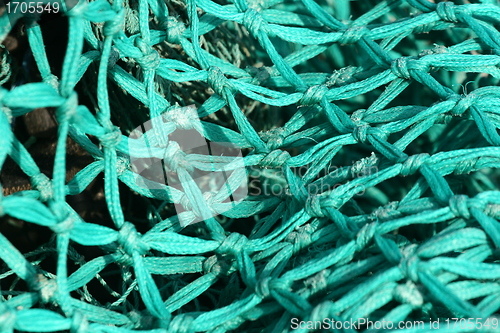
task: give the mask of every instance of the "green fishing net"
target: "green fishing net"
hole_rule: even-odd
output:
[[[3,194],[0,203],[0,332],[282,332],[293,331],[384,332],[396,329],[407,332],[499,332],[500,286],[500,137],[496,129],[500,127],[500,5],[497,1],[367,0],[111,0],[44,2],[8,2],[1,11],[0,165]]]

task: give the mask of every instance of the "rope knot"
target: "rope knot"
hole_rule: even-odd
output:
[[[417,283],[419,279],[418,276],[418,272],[419,268],[420,260],[418,256],[414,255],[417,245],[413,244],[401,250],[403,257],[399,265],[399,266],[404,275],[412,281]]]
[[[466,220],[471,218],[471,215],[469,211],[468,204],[468,200],[469,198],[465,195],[455,195],[450,198],[449,203],[449,207],[451,211],[455,216],[464,218]]]
[[[195,107],[193,106],[186,107],[175,107],[169,110],[165,113],[162,116],[165,122],[171,122],[175,125],[177,129],[188,130],[193,129],[194,123],[199,121],[199,117]]]
[[[455,102],[456,103],[452,110],[451,109],[451,114],[454,116],[460,116],[466,112],[476,101],[476,96],[472,93],[462,97],[457,94],[452,95],[449,99]]]
[[[311,235],[314,231],[313,227],[309,224],[307,224],[302,227],[297,232],[291,233],[294,235],[293,238],[293,253],[297,253],[301,251],[303,249],[311,245],[312,242]]]
[[[44,174],[40,173],[31,177],[31,183],[33,188],[39,191],[40,195],[40,199],[43,203],[51,199],[53,195],[53,192],[52,183],[48,177]]]
[[[144,70],[156,70],[160,65],[160,61],[161,59],[158,52],[156,51],[157,50],[151,49],[151,51],[147,54],[140,58],[135,59]]]
[[[122,134],[119,128],[115,126],[113,126],[113,128],[105,134],[100,137],[99,138],[100,141],[103,147],[109,148],[113,148],[117,146],[121,140],[122,136]]]
[[[394,60],[391,64],[391,70],[393,74],[400,78],[406,79],[410,79],[411,75],[408,68],[408,58],[406,57],[401,57]]]
[[[57,284],[54,279],[50,279],[46,277],[42,274],[38,274],[33,276],[29,282],[31,289],[39,293],[40,299],[43,304],[50,303],[53,299],[57,290]]]
[[[258,38],[258,33],[261,31],[266,34],[269,34],[271,31],[267,22],[263,18],[261,14],[254,9],[248,8],[245,12],[243,18],[242,23],[254,37]]]
[[[431,156],[427,153],[421,153],[423,154],[418,154],[409,156],[402,164],[401,170],[400,173],[401,175],[407,177],[405,176],[411,175],[418,171],[419,168],[426,163],[426,162],[430,157]]]
[[[166,22],[161,22],[160,24],[166,25],[166,29],[167,37],[166,35],[167,42],[174,44],[180,44],[181,40],[181,38],[183,35],[186,29],[185,25],[172,16],[168,16]]]
[[[373,172],[372,168],[376,169],[376,165],[378,161],[378,159],[376,155],[372,152],[370,156],[361,159],[352,164],[350,172],[351,172],[352,177],[360,177],[368,175],[371,175]]]
[[[290,288],[289,284],[282,280],[275,278],[270,277],[266,277],[264,278],[259,280],[256,285],[255,288],[255,294],[262,299],[266,298],[271,294],[271,290],[275,290],[279,289],[286,290]]]
[[[73,90],[69,96],[67,96],[67,97],[63,104],[58,107],[56,111],[56,116],[57,120],[61,123],[67,121],[69,121],[75,116],[78,105],[78,94],[74,91]]]
[[[141,236],[136,230],[135,226],[131,223],[125,222],[119,231],[118,242],[123,248],[126,254],[132,256],[135,251],[136,251],[141,255],[145,254],[149,249],[146,243],[141,240]]]
[[[394,299],[402,304],[407,304],[411,305],[414,310],[422,307],[423,303],[423,297],[415,284],[411,281],[407,281],[405,285],[398,284],[398,286],[394,290]]]
[[[107,21],[104,25],[103,33],[105,37],[112,37],[124,29],[125,17],[125,12],[122,8],[121,10],[117,12],[115,16],[111,20]]]
[[[180,205],[187,211],[188,211],[192,212],[195,216],[199,217],[203,217],[202,216],[198,210],[194,208],[188,196],[184,193],[183,193],[179,201],[179,205]],[[215,198],[218,193],[210,191],[209,192],[205,192],[202,194],[207,205],[210,211],[211,216],[214,216],[220,214],[213,209]],[[181,225],[185,225],[190,224],[196,222],[185,222],[188,224],[185,224],[181,223]]]
[[[310,217],[324,217],[325,215],[322,210],[321,205],[321,199],[323,198],[317,195],[310,195],[306,200],[305,205],[305,209],[307,213]]]
[[[498,204],[487,204],[485,208],[483,209],[485,214],[492,217],[498,218],[500,210],[500,205]]]
[[[227,79],[223,74],[218,67],[210,67],[207,71],[207,82],[212,89],[213,89],[215,93],[221,97],[225,97],[226,91],[233,91],[233,87],[232,87]]]
[[[377,224],[378,223],[375,222],[364,225],[359,231],[356,236],[355,241],[356,251],[359,252],[365,249],[365,248],[373,238],[377,229]]]
[[[456,6],[451,2],[440,2],[437,4],[436,11],[437,15],[444,21],[457,23],[459,21],[456,15],[456,10],[455,12]]]
[[[208,191],[203,193],[203,196],[209,207],[209,208],[214,209],[212,208],[215,202],[215,197],[216,197],[218,193],[214,191]]]
[[[370,133],[371,129],[370,125],[364,124],[355,127],[353,132],[352,134],[355,140],[359,142],[360,143],[367,143],[368,135]]]
[[[54,88],[56,90],[60,89],[59,88],[59,81],[58,77],[53,74],[49,74],[48,76],[43,79],[43,82]]]
[[[276,169],[277,168],[281,168],[291,157],[291,155],[286,151],[278,149],[276,149],[267,154],[259,163],[259,166],[272,168]]]
[[[261,132],[260,135],[263,141],[267,142],[267,147],[271,150],[275,150],[282,146],[285,139],[285,129],[280,127],[281,128],[276,128],[269,130],[265,132]]]
[[[215,274],[213,275],[218,276],[221,274],[222,270],[221,266],[218,259],[216,255],[213,255],[205,260],[202,265],[203,271],[206,274]]]
[[[73,227],[74,223],[74,218],[68,214],[66,218],[61,222],[54,225],[50,226],[50,228],[54,233],[58,234],[62,234],[71,231]]]
[[[351,27],[344,31],[338,41],[341,45],[353,44],[357,42],[366,35],[370,33],[369,29],[363,26],[359,26],[361,27]]]
[[[121,265],[125,267],[129,267],[133,266],[134,263],[132,257],[126,253],[125,253],[123,249],[119,248],[118,248],[116,252],[115,260],[117,264]]]
[[[235,255],[244,250],[248,242],[248,238],[244,235],[234,232],[227,237],[225,239],[220,245],[216,251],[218,253],[223,255],[226,254],[230,254]]]
[[[182,151],[178,143],[174,141],[169,141],[168,145],[165,150],[164,159],[163,159],[169,171],[176,172],[178,168],[182,167],[183,168],[190,171],[193,169],[189,162],[185,159],[186,153]]]
[[[135,40],[135,46],[139,48],[143,55],[142,57],[135,59],[140,66],[145,70],[154,70],[158,68],[160,64],[160,57],[158,52],[152,48],[141,38],[137,37]]]
[[[182,194],[180,201],[179,199],[179,204],[187,211],[192,211],[193,208],[190,200],[186,194]]]
[[[174,333],[190,333],[194,332],[193,328],[191,326],[194,320],[193,317],[187,314],[181,314],[174,316],[168,327],[167,332]]]
[[[372,214],[371,215],[372,219],[378,219],[379,223],[387,220],[391,220],[398,217],[402,216],[402,213],[397,210],[398,206],[399,206],[399,202],[395,201],[389,203],[385,206],[380,207],[374,210]]]
[[[117,164],[116,162],[117,175],[120,176],[127,170],[130,170],[130,160],[122,156],[117,156]]]
[[[314,105],[320,102],[325,95],[329,90],[325,85],[316,85],[308,88],[304,93],[302,98],[300,99],[299,104],[304,105]]]
[[[148,70],[153,71],[159,67],[161,58],[157,51],[154,49],[150,48],[144,52],[142,57],[134,59],[136,60],[139,65],[140,66],[141,66],[143,70],[148,71]],[[139,38],[135,39],[138,40]]]
[[[263,279],[261,279],[259,280],[256,285],[255,289],[255,293],[259,298],[263,299],[267,298],[270,294],[270,289],[269,284],[272,279],[271,277],[267,277]]]

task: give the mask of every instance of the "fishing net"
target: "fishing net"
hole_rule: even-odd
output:
[[[2,172],[0,255],[0,332],[126,332],[140,330],[151,332],[264,332],[305,331],[382,332],[397,328],[407,332],[497,332],[500,303],[500,172],[500,137],[496,129],[500,126],[500,7],[498,1],[360,0],[253,0],[89,1],[43,2],[43,14],[36,15],[38,3],[10,2],[4,5],[1,20],[0,161]]]

